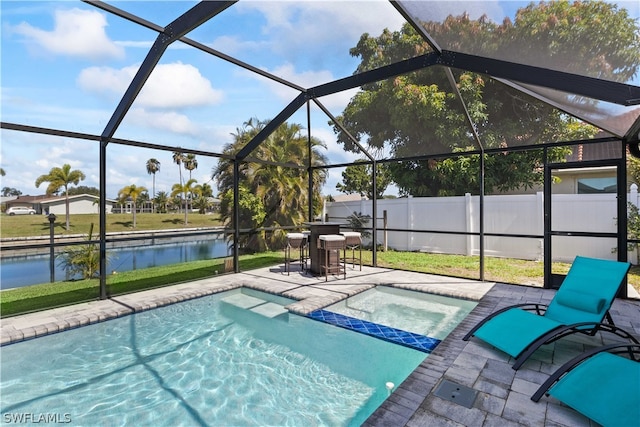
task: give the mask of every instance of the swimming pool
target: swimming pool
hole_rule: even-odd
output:
[[[243,289],[238,289],[3,347],[1,368],[2,422],[20,419],[24,421],[43,419],[69,420],[72,425],[261,425],[359,425],[388,397],[387,382],[400,383],[422,362],[425,353],[352,332],[286,312],[281,308],[292,300]],[[250,309],[242,306],[249,296],[264,301]]]
[[[425,336],[442,340],[470,313],[478,302],[386,286],[377,286],[376,288],[363,292],[325,308],[328,311],[371,322],[375,324],[390,326],[402,330]]]

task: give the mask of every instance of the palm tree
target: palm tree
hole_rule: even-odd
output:
[[[158,206],[160,212],[167,212],[167,207],[169,202],[169,198],[168,194],[164,191],[161,191],[155,196],[154,201],[154,205]]]
[[[91,222],[88,234],[85,239],[87,243],[83,245],[76,246],[72,246],[59,254],[60,264],[67,272],[70,276],[80,275],[82,279],[91,279],[99,276],[100,268],[100,255],[98,245],[90,243],[93,239],[93,234],[94,224]],[[107,253],[107,263],[111,257]]]
[[[192,177],[191,175],[193,170],[197,169],[198,165],[198,162],[195,154],[189,153],[183,159],[184,168],[189,171],[189,179],[193,178]]]
[[[179,166],[180,179],[180,183],[181,185],[183,181],[182,178],[182,164],[184,163],[185,159],[185,155],[180,151],[174,151],[172,156],[173,160],[174,163]]]
[[[180,151],[174,151],[172,156],[174,163],[178,165],[179,169],[179,177],[180,175],[179,184],[183,186],[182,167],[183,162],[184,164],[185,159],[185,155]]]
[[[157,159],[153,158],[152,158],[148,160],[147,159],[146,167],[147,173],[153,175],[152,198],[152,200],[155,199],[155,175],[160,169],[160,163]],[[156,212],[155,211],[155,203],[153,203],[152,206],[152,213]]]
[[[272,227],[278,227],[290,225],[299,225],[307,219],[307,207],[309,203],[308,190],[307,171],[303,169],[271,165],[261,165],[260,167],[252,168],[250,173],[254,190],[259,198],[263,200],[267,209],[267,220]],[[256,151],[255,156],[259,159],[274,163],[304,165],[308,156],[307,139],[302,133],[302,125],[285,123],[277,128]],[[315,156],[324,162],[324,157],[316,151]],[[321,145],[318,141],[314,141],[316,146]]]
[[[251,202],[239,200],[245,210],[242,218],[238,218],[238,228],[249,228],[276,227],[299,225],[307,219],[307,209],[309,203],[307,168],[299,168],[308,164],[308,140],[301,125],[285,123],[278,128],[250,155],[267,163],[243,162],[240,166],[240,180],[245,195],[255,195]],[[233,161],[221,158],[211,174],[217,181],[222,198],[220,207],[222,220],[232,220],[233,211],[229,201],[233,201],[228,194],[233,188]],[[227,154],[234,154],[256,135],[267,124],[252,118],[234,135],[234,142],[224,147],[223,152]],[[275,247],[281,244],[282,235],[262,236],[254,235],[246,237],[240,244],[251,250],[259,250],[263,248]],[[326,170],[315,169],[312,176],[314,191],[311,201],[317,209],[321,203],[321,196],[319,191],[326,179]],[[326,162],[326,157],[317,149],[325,145],[316,138],[311,138],[312,166],[323,166]],[[255,218],[260,218],[259,224]]]
[[[141,186],[139,187],[134,184],[127,186],[123,187],[118,193],[118,197],[122,202],[126,202],[127,199],[131,199],[133,203],[133,228],[136,228],[136,222],[137,200],[143,193],[148,191],[145,187]]]
[[[189,171],[189,179],[192,179],[192,171],[198,168],[198,162],[196,158],[195,154],[189,153],[183,159],[184,168]],[[190,199],[192,202],[193,198],[193,194],[190,194]]]
[[[194,187],[193,187],[197,180],[193,179],[189,179],[184,185],[177,183],[172,186],[172,191],[171,196],[174,197],[182,196],[183,198],[181,204],[184,204],[184,224],[187,225],[188,223],[188,208],[187,210],[188,202],[188,195],[193,191]]]
[[[55,194],[62,188],[64,188],[65,199],[66,223],[66,230],[70,229],[69,201],[68,186],[71,184],[77,185],[80,181],[85,179],[85,174],[78,170],[71,170],[71,166],[68,164],[64,164],[61,168],[55,167],[50,170],[48,174],[39,176],[34,183],[37,189],[42,182],[49,182],[46,192],[47,195]]]
[[[191,204],[192,210],[194,207],[198,209],[198,213],[203,214],[206,212],[207,205],[208,201],[207,197],[203,196],[203,190],[202,185],[195,185],[192,190],[192,197]]]
[[[203,183],[202,185],[199,185],[201,195],[205,196],[206,197],[213,197],[213,187],[207,183]]]
[[[210,202],[209,198],[213,196],[213,188],[209,184],[205,183],[201,185],[196,185],[193,190],[195,197],[192,205],[199,209],[199,213],[204,214],[210,207]]]

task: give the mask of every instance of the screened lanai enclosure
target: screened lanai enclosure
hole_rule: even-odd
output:
[[[3,216],[3,253],[3,262],[41,251],[54,282],[54,259],[81,243],[96,247],[96,299],[127,290],[110,290],[109,279],[122,268],[121,248],[217,239],[221,249],[204,257],[221,263],[209,273],[240,272],[242,255],[277,254],[284,248],[286,232],[302,230],[309,221],[335,221],[364,232],[369,265],[386,265],[387,253],[405,251],[423,255],[436,254],[466,257],[475,280],[496,280],[486,266],[496,258],[536,261],[542,267],[538,286],[555,287],[562,276],[553,265],[583,254],[637,263],[640,136],[640,5],[636,0],[579,2],[461,1],[266,1],[2,2],[2,206],[33,206],[40,238],[19,239],[7,231],[26,218]],[[89,193],[85,208],[96,215],[95,231],[73,227],[80,199]],[[149,229],[144,217],[167,214],[163,230]],[[115,232],[113,217],[131,215],[128,233]],[[134,261],[134,268],[145,269],[152,261]]]

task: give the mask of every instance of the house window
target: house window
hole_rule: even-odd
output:
[[[609,177],[607,178],[586,178],[578,179],[578,194],[608,193],[617,193],[616,178],[614,177]]]

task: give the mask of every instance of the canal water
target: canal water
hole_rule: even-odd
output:
[[[121,272],[179,263],[225,257],[230,254],[227,248],[227,241],[222,238],[215,238],[173,243],[157,244],[108,250],[107,272]],[[3,257],[0,263],[0,289],[8,289],[50,282],[50,268],[49,255],[28,255],[30,256]],[[55,281],[70,280],[74,277],[69,277],[56,259],[55,264]]]

